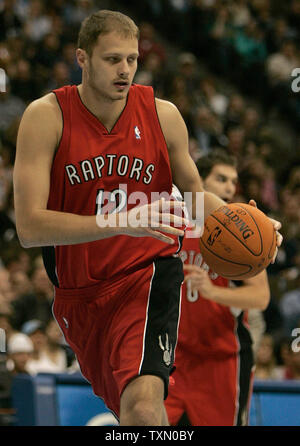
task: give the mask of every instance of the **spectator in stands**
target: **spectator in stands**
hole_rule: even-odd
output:
[[[141,84],[152,86],[154,90],[157,97],[164,98],[164,89],[165,77],[164,68],[162,60],[156,52],[149,52],[145,58],[142,69],[138,73],[135,80],[138,84],[141,77],[146,77],[147,81]]]
[[[81,80],[81,69],[78,64],[75,55],[76,47],[74,43],[70,42],[66,43],[65,43],[62,49],[63,56],[63,60],[68,66],[69,67],[70,79],[71,84],[75,84],[76,85],[80,84]]]
[[[286,18],[282,16],[275,19],[266,37],[266,43],[268,50],[268,54],[276,53],[279,51],[283,41],[293,38],[295,34],[289,27]]]
[[[242,124],[244,131],[246,140],[256,140],[257,138],[261,123],[260,122],[260,117],[257,109],[253,107],[246,107],[242,119]]]
[[[7,353],[0,355],[0,408],[4,408],[5,418],[0,417],[0,425],[14,425],[15,419],[13,415],[15,411],[12,406],[13,405],[12,398],[12,384],[16,375],[23,374],[29,374],[27,366],[33,351],[33,345],[30,339],[22,333],[17,332],[7,337]]]
[[[177,72],[183,81],[184,79],[186,93],[191,96],[195,95],[195,91],[199,89],[201,78],[194,54],[185,52],[179,54],[177,62]]]
[[[203,105],[197,107],[195,111],[193,126],[193,133],[202,152],[202,153],[206,154],[210,152],[214,148],[212,147],[220,146],[220,140],[222,136],[223,130],[221,122],[207,106]]]
[[[300,378],[300,352],[299,348],[300,346],[300,342],[296,340],[296,343],[294,338],[290,338],[289,348],[287,352],[287,360],[288,364],[284,369],[284,379],[295,380],[299,380]]]
[[[291,3],[288,12],[287,17],[288,23],[292,30],[299,36],[300,22],[300,1],[298,0],[291,0]]]
[[[7,269],[3,266],[1,267],[0,265],[0,304],[1,312],[10,312],[11,310],[11,305],[14,297],[13,293],[9,279],[9,273]]]
[[[211,40],[210,47],[211,52],[210,59],[211,59],[213,68],[219,73],[225,74],[226,76],[230,76],[232,72],[232,63],[234,59],[233,50],[233,40],[235,35],[236,29],[233,24],[230,9],[228,4],[223,4],[215,8],[215,15],[212,20],[209,21],[208,28],[208,36]]]
[[[6,88],[6,92],[0,93],[0,114],[1,118],[0,123],[0,135],[5,133],[8,129],[15,121],[20,119],[26,107],[26,105],[24,101],[18,97],[13,95],[11,91],[11,85],[7,77]]]
[[[245,100],[241,95],[236,93],[229,97],[229,102],[226,110],[225,117],[225,122],[224,127],[226,132],[228,128],[241,124],[242,118],[244,114],[244,112],[246,108]]]
[[[25,272],[21,271],[14,271],[10,273],[10,281],[13,293],[16,299],[20,296],[24,295],[25,294],[29,294],[33,292],[32,284],[28,276]]]
[[[291,336],[292,330],[297,327],[298,327],[298,323],[300,319],[300,275],[298,272],[298,276],[295,281],[294,288],[291,290],[283,294],[279,304],[280,309],[283,320],[284,330],[286,336]]]
[[[295,128],[298,128],[300,120],[300,103],[298,97],[293,92],[291,88],[291,75],[294,69],[300,67],[300,62],[299,53],[294,40],[285,40],[282,44],[278,52],[270,55],[266,63],[266,70],[269,86],[268,102],[270,105],[274,103],[274,97],[276,101],[276,105],[286,119],[290,120],[290,121]]]
[[[244,154],[245,140],[245,132],[244,128],[240,125],[233,125],[227,129],[226,135],[228,139],[228,141],[226,147],[228,152],[238,158],[238,161],[241,165],[243,154]]]
[[[12,274],[18,272],[22,272],[28,276],[30,274],[31,266],[31,260],[28,251],[22,248],[21,248],[16,251],[15,249],[12,255],[6,258],[6,264],[10,274]]]
[[[67,22],[77,26],[88,16],[94,12],[96,12],[98,9],[96,5],[94,0],[76,0],[73,2],[68,2],[66,17]]]
[[[37,54],[35,59],[36,63],[40,66],[38,71],[47,78],[49,78],[50,73],[53,66],[58,60],[58,54],[60,50],[60,41],[58,36],[53,32],[48,32],[44,37],[40,43],[37,47]]]
[[[253,2],[249,3],[249,8],[250,10],[252,15],[262,28],[263,29],[268,29],[272,20],[271,8],[271,4],[270,0],[253,0],[251,1]]]
[[[274,349],[274,342],[272,336],[268,334],[264,334],[260,342],[256,355],[256,361],[255,378],[263,380],[278,379],[283,379],[283,372],[282,368],[278,367],[276,364]]]
[[[174,74],[170,76],[170,79],[169,84],[167,87],[167,92],[168,96],[172,98],[184,95],[188,98],[188,95],[186,83],[184,77],[181,75],[176,71],[175,76]]]
[[[15,331],[12,326],[11,322],[11,318],[12,312],[10,307],[8,310],[3,309],[0,302],[0,328],[4,330],[6,337],[7,341],[15,332]]]
[[[50,17],[46,15],[43,3],[41,0],[29,0],[26,21],[24,25],[24,32],[27,37],[34,42],[38,42],[50,31],[51,27],[51,21]]]
[[[283,217],[283,221],[282,221],[286,240],[287,239],[294,239],[298,238],[299,234],[300,212],[299,207],[299,203],[296,196],[292,194],[291,188],[287,188],[281,192],[281,198]]]
[[[197,162],[200,157],[203,156],[203,153],[200,148],[196,139],[194,138],[190,138],[189,141],[189,152],[194,162]]]
[[[39,267],[34,270],[32,277],[33,292],[29,294],[24,294],[22,295],[12,302],[13,314],[13,323],[15,328],[20,330],[23,324],[27,321],[33,319],[37,319],[41,321],[46,325],[52,317],[52,312],[53,290],[44,267]]]
[[[12,93],[16,96],[20,98],[26,103],[28,103],[37,98],[37,85],[33,77],[32,71],[32,67],[28,61],[24,59],[20,59],[16,65],[16,73],[15,77],[11,79],[11,83]]]
[[[62,17],[56,13],[52,13],[54,14],[52,15],[50,10],[49,14],[51,14],[51,27],[51,32],[55,34],[58,38],[61,44],[63,44],[69,41],[70,37],[71,35],[72,37],[72,31],[67,28],[65,23]]]
[[[172,102],[176,105],[180,112],[184,120],[187,127],[188,131],[191,136],[193,135],[193,103],[191,97],[184,94],[180,94],[176,95],[172,95]]]
[[[266,213],[272,210],[276,210],[278,207],[278,199],[276,187],[275,176],[273,169],[267,166],[262,156],[254,154],[245,158],[242,167],[244,175],[246,172],[246,178],[244,178],[244,183],[248,196],[251,196],[251,193],[255,193],[256,198],[262,206]],[[258,186],[261,186],[261,191],[257,190]],[[249,182],[250,184],[250,190],[249,187]]]
[[[50,330],[50,341],[47,332],[46,325],[37,319],[33,319],[26,322],[22,327],[22,332],[30,338],[34,347],[34,350],[31,358],[28,362],[27,367],[30,373],[33,375],[44,372],[64,372],[67,367],[67,359],[65,351],[57,344],[56,337],[57,335],[53,333],[54,330],[51,324],[48,330],[48,334]]]
[[[58,325],[54,319],[49,321],[49,322],[46,328],[46,334],[48,338],[47,348],[47,352],[52,361],[59,366],[64,370],[68,367],[74,367],[75,363],[77,362],[74,354],[70,347],[66,343],[64,337]]]
[[[60,62],[56,62],[53,67],[51,79],[46,88],[45,93],[49,93],[48,92],[61,87],[65,85],[69,85],[71,83],[69,66],[64,62],[62,61]]]
[[[266,166],[265,173],[266,171],[266,173],[263,184],[262,196],[262,200],[266,207],[270,209],[270,211],[277,211],[278,209],[278,197],[276,181],[276,175],[274,169]]]
[[[19,17],[15,12],[15,8],[16,0],[3,0],[3,4],[2,9],[0,12],[0,41],[5,39],[12,35],[15,35],[20,33],[22,26],[22,22]]]
[[[292,191],[297,187],[299,187],[300,183],[300,168],[299,166],[294,166],[290,172],[290,175],[289,175],[287,187]]]
[[[264,33],[262,29],[255,20],[251,19],[245,28],[240,29],[235,34],[233,45],[235,56],[236,54],[235,62],[239,67],[239,74],[236,78],[236,82],[247,95],[252,95],[253,93],[264,94],[265,84],[265,80],[263,72],[264,63],[267,56],[267,51]]]
[[[286,40],[282,42],[279,51],[275,53],[270,55],[267,59],[266,64],[266,68],[269,81],[270,85],[274,87],[283,85],[284,87],[291,79],[291,74],[294,68],[299,67],[300,60],[299,59],[299,55],[294,40]]]
[[[34,350],[32,342],[28,336],[22,333],[15,333],[8,339],[8,354],[7,367],[11,374],[13,376],[17,374],[23,373],[27,374],[30,373],[28,367],[29,362],[31,359]]]
[[[231,14],[233,27],[234,26],[240,28],[240,27],[244,27],[248,25],[251,19],[251,14],[247,4],[249,2],[246,0],[236,0],[234,1],[229,3],[229,9]]]
[[[248,68],[255,64],[264,62],[267,55],[267,51],[264,39],[264,36],[256,21],[252,19],[245,27],[237,31],[236,31],[233,44],[234,47],[240,57],[241,64],[244,68]]]
[[[228,106],[228,100],[227,96],[217,91],[216,85],[212,77],[208,77],[201,80],[200,90],[201,98],[205,104],[209,106],[214,113],[218,116],[222,118],[224,116]]]
[[[159,42],[156,37],[156,31],[153,25],[147,22],[142,22],[139,27],[140,28],[139,51],[139,62],[142,67],[145,60],[149,53],[156,53],[163,63],[166,61],[166,57],[165,50],[164,46]]]
[[[243,185],[243,191],[248,201],[250,198],[248,197],[251,197],[256,203],[258,208],[263,212],[267,214],[270,210],[264,203],[263,200],[263,196],[262,192],[264,180],[259,176],[257,176],[249,175],[245,177],[241,173],[241,182]]]
[[[6,205],[7,201],[7,199],[12,183],[12,179],[9,173],[4,164],[4,161],[0,154],[0,210],[3,210]]]

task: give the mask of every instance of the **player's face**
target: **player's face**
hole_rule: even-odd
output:
[[[98,37],[98,41],[93,50],[91,58],[88,58],[87,69],[87,82],[96,94],[112,101],[125,99],[127,95],[137,69],[138,47],[138,40],[135,38],[126,38],[116,32],[112,32]]]
[[[214,166],[211,172],[204,181],[204,187],[208,192],[212,192],[218,196],[222,199],[228,202],[232,200],[233,196],[235,195],[238,178],[237,172],[235,168],[231,166],[227,165],[220,164]]]

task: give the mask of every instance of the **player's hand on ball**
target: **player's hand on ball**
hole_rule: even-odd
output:
[[[190,287],[191,291],[197,290],[201,295],[201,296],[207,299],[212,299],[213,297],[214,286],[211,280],[207,271],[198,266],[194,265],[190,265],[184,264],[183,268],[186,273],[184,281],[187,283],[187,287]]]
[[[271,262],[273,265],[275,262],[275,260],[278,253],[278,249],[281,245],[283,240],[283,237],[279,231],[280,230],[282,226],[280,222],[271,218],[268,217],[269,219],[272,223],[275,230],[276,236],[276,242],[277,246],[275,250],[274,255]],[[251,205],[255,207],[257,207],[256,201],[252,199],[249,201],[249,205]]]

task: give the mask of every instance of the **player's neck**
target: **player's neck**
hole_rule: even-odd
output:
[[[98,97],[90,88],[86,87],[81,83],[78,87],[78,91],[82,101],[86,108],[97,117],[100,121],[106,128],[109,132],[112,129],[122,112],[125,106],[126,106],[127,98],[116,100],[109,99],[109,98],[104,96]]]

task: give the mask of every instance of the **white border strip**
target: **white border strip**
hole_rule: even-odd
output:
[[[144,360],[145,346],[145,339],[147,326],[148,320],[148,313],[150,298],[152,287],[152,283],[155,273],[155,264],[153,261],[153,272],[150,283],[148,295],[147,307],[146,312],[146,316],[144,328],[143,341],[143,349],[142,356],[139,368],[139,372],[138,373],[140,374],[142,366]]]

